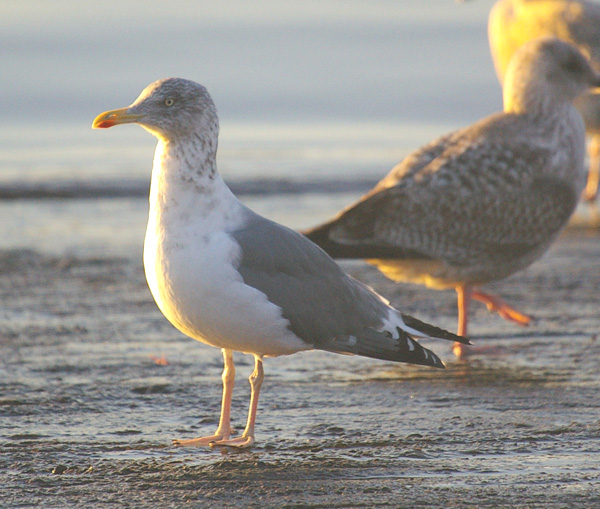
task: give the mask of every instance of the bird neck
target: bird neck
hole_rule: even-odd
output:
[[[537,87],[529,86],[529,82],[508,80],[505,83],[503,93],[503,109],[505,113],[520,114],[527,114],[533,117],[537,117],[562,116],[574,108],[572,102],[567,100],[563,97],[554,95],[547,90],[541,90]]]
[[[192,139],[172,141],[159,138],[155,153],[150,190],[150,213],[159,215],[170,214],[195,214],[201,216],[207,216],[222,208],[215,206],[218,201],[222,206],[226,206],[237,200],[223,181],[217,171],[216,162],[216,140],[208,140],[197,137]]]
[[[216,158],[217,142],[198,136],[174,141],[164,138],[159,138],[155,151],[152,180],[162,185],[190,187],[198,186],[209,189],[211,183],[218,175],[216,165]]]

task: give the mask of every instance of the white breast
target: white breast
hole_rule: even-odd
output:
[[[156,161],[153,176],[149,219],[144,246],[144,264],[147,281],[157,305],[168,320],[182,332],[193,338],[219,348],[226,348],[247,353],[271,356],[293,353],[311,347],[290,331],[279,307],[269,302],[263,293],[245,284],[237,268],[241,256],[240,247],[227,232],[239,227],[244,219],[244,208],[216,174],[202,183],[170,179],[165,171],[165,160],[163,156],[159,161],[162,166],[157,172]]]

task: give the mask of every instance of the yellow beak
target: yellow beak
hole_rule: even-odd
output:
[[[108,128],[118,124],[135,123],[144,115],[134,114],[127,114],[128,107],[119,109],[107,111],[102,113],[95,118],[92,124],[92,129],[101,128]]]

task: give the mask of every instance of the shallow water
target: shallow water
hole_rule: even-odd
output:
[[[0,478],[5,506],[107,506],[113,504],[176,506],[358,506],[391,505],[508,506],[512,505],[590,507],[599,502],[600,472],[598,465],[600,430],[598,303],[600,238],[580,230],[569,232],[541,262],[493,287],[513,304],[534,314],[536,322],[524,330],[478,308],[473,309],[473,338],[484,351],[463,362],[454,361],[445,342],[428,344],[446,360],[447,370],[436,370],[318,352],[309,352],[265,361],[266,378],[259,408],[256,446],[249,451],[172,448],[171,438],[187,438],[212,432],[219,420],[221,352],[183,337],[164,320],[149,297],[139,261],[134,258],[47,257],[27,250],[1,252],[0,292],[2,300],[0,406]],[[395,285],[359,262],[344,265],[350,272],[373,285],[405,311],[453,329],[455,298],[451,292],[439,293],[416,287]],[[250,392],[246,380],[252,368],[250,356],[238,355],[233,411],[234,427],[242,431]]]
[[[175,0],[167,6],[148,6],[148,2],[111,0],[83,7],[72,0],[57,0],[51,4],[8,2],[0,22],[0,64],[7,79],[0,83],[2,114],[0,121],[0,188],[18,182],[45,182],[63,179],[87,182],[102,178],[118,184],[122,179],[149,179],[154,139],[137,126],[92,132],[91,120],[103,110],[129,105],[148,83],[167,76],[181,76],[206,84],[217,105],[221,126],[219,165],[223,176],[230,181],[261,177],[294,179],[339,176],[377,179],[411,150],[450,129],[467,124],[500,108],[500,92],[486,44],[486,2],[459,5],[450,0],[435,0],[419,6],[410,0],[386,0],[375,5],[365,0],[338,3],[265,1],[251,7],[239,0],[186,2]]]

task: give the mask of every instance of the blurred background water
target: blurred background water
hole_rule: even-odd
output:
[[[412,150],[439,135],[472,122],[501,108],[501,90],[495,77],[487,43],[486,22],[491,2],[460,4],[450,0],[401,0],[277,1],[246,2],[242,0],[149,2],[138,0],[83,3],[70,0],[36,1],[3,1],[0,22],[0,216],[0,248],[32,247],[43,252],[77,254],[107,253],[140,256],[146,217],[146,193],[156,140],[135,125],[104,131],[91,131],[91,121],[100,111],[129,105],[147,84],[162,77],[179,76],[200,82],[208,88],[219,110],[221,126],[218,168],[243,201],[261,213],[296,228],[317,224],[360,195]]]

